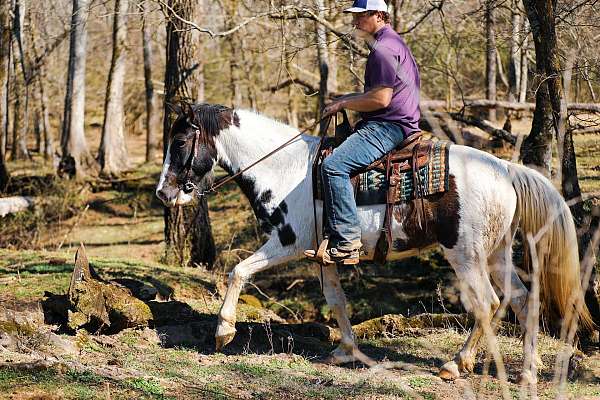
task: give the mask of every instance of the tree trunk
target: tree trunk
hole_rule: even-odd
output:
[[[515,102],[519,98],[521,78],[521,39],[520,35],[521,25],[521,15],[516,6],[516,0],[513,0],[512,29],[510,43],[510,53],[508,71],[509,88],[508,99],[509,102]]]
[[[198,93],[198,61],[201,57],[198,51],[199,47],[199,36],[193,34],[181,20],[170,14],[166,26],[167,38],[165,81],[164,115],[163,136],[163,148],[165,156],[169,142],[169,132],[172,121],[169,105],[185,99],[197,99]],[[172,209],[164,208],[165,226],[166,256],[167,260],[176,260],[182,265],[196,266],[203,265],[210,269],[214,262],[216,253],[210,225],[206,198],[202,197],[195,207],[179,207]],[[199,11],[192,0],[169,0],[168,4],[170,9],[183,19],[188,20],[197,20],[195,13]]]
[[[495,21],[495,0],[486,0],[485,9],[486,44],[486,98],[489,100],[496,100],[496,78],[497,74],[496,55]],[[496,121],[496,110],[491,108],[488,112],[488,118],[491,122]]]
[[[554,122],[548,87],[548,80],[546,79],[547,61],[549,55],[543,41],[544,41],[540,17],[536,5],[537,0],[523,0],[532,32],[535,47],[536,61],[536,80],[540,81],[536,94],[536,107],[530,133],[524,141],[522,146],[521,153],[523,163],[532,167],[538,170],[546,176],[550,177],[552,158],[552,153],[551,149],[554,126]]]
[[[85,134],[84,120],[85,116],[85,82],[87,35],[87,30],[86,26],[90,0],[73,0],[70,37],[69,59],[62,134],[61,141],[62,158],[59,167],[59,174],[66,173],[70,176],[80,179],[89,173],[89,169],[95,166],[94,161],[89,152]]]
[[[27,147],[27,140],[29,109],[29,93],[28,74],[26,66],[24,43],[22,32],[25,18],[25,8],[22,0],[16,0],[14,6],[13,33],[16,45],[18,49],[18,62],[16,56],[14,60],[15,75],[15,92],[19,105],[15,108],[17,113],[15,118],[21,118],[20,123],[14,125],[13,142],[13,159],[29,159],[29,153]],[[23,91],[24,108],[21,108],[23,105],[20,98]],[[18,76],[19,65],[21,72],[21,79]]]
[[[242,79],[242,70],[240,66],[241,59],[240,40],[238,36],[238,32],[226,36],[230,49],[230,57],[229,61],[230,73],[230,77],[231,105],[234,107],[241,107],[243,104],[242,87],[241,83]],[[236,20],[238,13],[238,0],[232,0],[228,3],[229,7],[227,12],[228,16],[226,25],[226,29],[232,29],[236,24]]]
[[[37,65],[38,71],[32,71],[32,74],[35,74],[35,81],[37,81],[38,94],[38,99],[40,110],[40,114],[41,131],[43,135],[40,151],[45,161],[50,159],[54,154],[53,137],[51,131],[49,116],[48,101],[44,84],[47,80],[46,69],[45,65],[41,63]],[[39,57],[39,53],[37,47],[37,40],[36,27],[34,24],[33,20],[30,20],[30,35],[32,46],[33,56],[36,61]]]
[[[0,191],[3,191],[8,181],[9,176],[5,165],[6,155],[6,148],[8,136],[8,76],[10,64],[10,39],[11,35],[10,20],[10,0],[0,0],[0,115],[1,119],[0,134]]]
[[[116,177],[129,167],[128,155],[125,140],[124,127],[123,90],[126,66],[127,15],[129,7],[129,0],[115,0],[115,8],[113,24],[113,48],[104,109],[104,119],[101,142],[98,154],[98,159],[101,170],[101,175]]]
[[[54,153],[53,134],[52,136],[49,117],[48,101],[45,89],[44,88],[44,83],[46,79],[45,67],[41,66],[41,70],[38,76],[39,99],[41,112],[41,119],[43,138],[43,145],[42,153],[44,160],[48,160],[52,158]]]
[[[146,97],[146,128],[147,132],[146,141],[146,162],[150,162],[155,159],[158,149],[158,142],[159,116],[152,78],[152,71],[153,55],[150,31],[148,24],[148,10],[142,1],[140,4],[142,8],[142,31],[144,66],[145,89]]]
[[[553,0],[537,0],[534,5],[532,0],[524,0],[528,13],[537,15],[537,20],[535,24],[530,17],[530,22],[536,46],[536,62],[538,66],[538,73],[544,78],[544,82],[540,88],[547,87],[551,109],[549,119],[551,119],[556,137],[559,160],[559,174],[563,195],[567,201],[579,197],[581,193],[578,180],[576,160],[572,135],[566,128],[567,118],[567,106],[563,91],[562,70],[555,26],[555,12]],[[578,227],[583,223],[583,206],[580,201],[570,207]],[[538,54],[538,46],[542,52]]]
[[[584,72],[584,78],[587,84],[588,89],[593,102],[596,102],[596,96],[592,85],[590,80],[589,73],[589,65],[588,60],[585,60],[583,74]]]
[[[315,22],[317,43],[317,52],[320,80],[319,85],[318,108],[317,118],[320,119],[323,111],[328,94],[329,84],[328,86],[329,68],[329,61],[326,36],[326,29],[322,24]],[[315,0],[315,6],[317,7],[317,11],[320,18],[324,18],[324,0]],[[324,129],[325,125],[325,121],[322,121],[320,128]]]
[[[22,82],[18,75],[19,64],[18,59],[15,55],[15,44],[13,41],[12,46],[12,82],[13,80],[12,90],[14,94],[13,119],[12,130],[11,155],[12,160],[26,159],[27,157],[26,149],[21,148],[22,142],[20,138],[22,119],[22,101],[21,90]]]
[[[399,19],[400,9],[399,11],[400,5],[399,6],[400,1],[398,0],[393,0],[392,3],[392,10],[391,21],[393,29],[397,32],[398,32],[400,28],[399,25]]]
[[[527,102],[528,76],[529,71],[528,62],[529,36],[528,31],[529,27],[528,20],[524,17],[523,24],[523,32],[525,32],[522,43],[521,49],[520,62],[521,64],[520,69],[520,73],[519,94],[519,102]]]

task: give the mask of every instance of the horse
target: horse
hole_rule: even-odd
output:
[[[460,283],[460,298],[466,310],[474,314],[475,322],[468,338],[458,353],[441,367],[439,375],[450,380],[473,371],[478,344],[482,337],[487,337],[497,312],[501,309],[497,291],[502,294],[526,333],[532,334],[529,314],[539,310],[539,302],[528,302],[529,291],[519,276],[512,260],[512,243],[518,228],[535,257],[524,257],[529,269],[537,266],[541,299],[544,307],[577,322],[577,315],[585,326],[594,326],[583,299],[575,226],[568,206],[549,180],[533,169],[503,160],[483,151],[460,145],[452,145],[449,150],[449,190],[426,198],[418,207],[424,207],[427,230],[423,231],[414,211],[415,206],[412,202],[395,204],[392,222],[393,245],[386,260],[398,260],[438,246],[455,272]],[[249,201],[262,229],[269,238],[256,252],[236,265],[229,275],[227,291],[218,315],[218,323],[215,335],[217,352],[235,337],[236,307],[243,284],[256,273],[304,257],[303,251],[314,247],[322,226],[322,202],[316,202],[316,225],[313,210],[312,165],[320,138],[299,133],[297,129],[252,111],[208,104],[195,104],[183,108],[171,128],[168,146],[156,193],[165,205],[171,207],[186,205],[199,196],[198,190],[208,187],[217,164],[231,175],[241,172],[235,180]],[[321,277],[324,295],[341,331],[341,342],[331,355],[341,362],[354,360],[356,346],[336,265],[323,265]],[[385,204],[358,207],[364,253],[360,260],[371,260],[383,225]],[[249,169],[244,169],[298,134],[291,143]],[[525,354],[535,354],[535,338],[524,342]]]

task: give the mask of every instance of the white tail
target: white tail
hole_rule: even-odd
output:
[[[566,327],[577,321],[572,319],[578,315],[584,328],[592,328],[594,324],[585,302],[582,288],[576,231],[572,215],[568,206],[560,194],[553,186],[549,180],[536,171],[520,165],[510,164],[512,183],[517,195],[517,216],[523,236],[524,248],[524,269],[531,271],[531,259],[527,241],[527,234],[531,234],[536,240],[536,252],[539,263],[541,296],[543,309],[547,313],[555,312],[565,319]]]

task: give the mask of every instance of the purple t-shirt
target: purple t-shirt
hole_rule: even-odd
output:
[[[375,42],[368,57],[365,72],[365,83],[364,88],[365,92],[378,87],[389,87],[394,89],[390,104],[386,107],[375,111],[361,113],[361,117],[366,120],[391,121],[401,126],[407,136],[420,130],[418,125],[420,117],[419,103],[420,99],[420,78],[418,68],[409,48],[400,36],[392,29],[390,25],[386,25],[374,34]]]

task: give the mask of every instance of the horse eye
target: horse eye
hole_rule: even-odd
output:
[[[175,139],[173,142],[173,143],[177,148],[181,148],[185,147],[186,143],[186,141],[184,140],[179,140]]]

